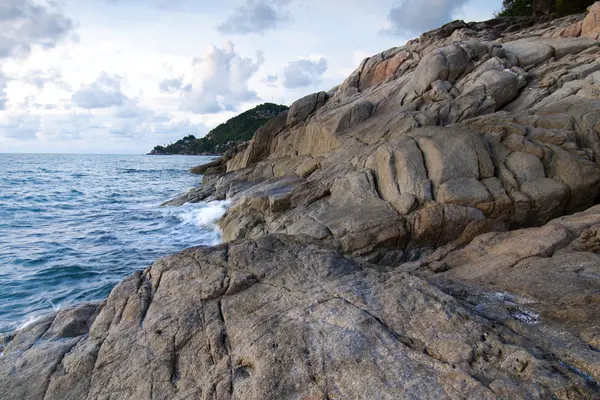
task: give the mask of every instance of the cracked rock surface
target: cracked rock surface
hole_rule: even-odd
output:
[[[501,19],[478,23],[452,22],[404,45],[366,59],[340,86],[304,97],[256,132],[254,139],[195,171],[204,173],[202,186],[164,204],[169,207],[197,201],[231,200],[231,208],[219,222],[225,243],[214,247],[194,247],[166,257],[123,280],[102,304],[86,304],[58,312],[0,340],[0,399],[431,399],[596,399],[600,397],[600,210],[600,86],[599,1],[588,13],[555,20]]]
[[[6,344],[0,363],[0,382],[4,399],[42,398],[51,399],[163,399],[366,398],[524,398],[590,398],[598,393],[600,354],[598,350],[597,304],[588,303],[570,315],[565,303],[585,304],[600,276],[599,255],[575,249],[600,220],[599,209],[538,228],[480,238],[463,249],[451,252],[443,258],[450,268],[447,272],[430,275],[427,260],[391,268],[353,261],[316,240],[280,235],[267,235],[255,240],[244,240],[211,248],[197,247],[161,259],[145,272],[134,274],[119,284],[104,304],[63,311],[20,332]],[[502,247],[519,241],[523,233],[538,240],[496,257],[498,264],[526,264],[534,271],[560,265],[554,273],[566,276],[561,283],[549,275],[519,281],[519,285],[505,285],[510,276],[472,291],[468,289],[475,278],[469,273],[463,283],[462,273]],[[488,253],[472,249],[489,242]],[[577,329],[570,324],[573,319],[590,329]],[[555,232],[549,240],[543,229]],[[490,275],[488,266],[479,277]],[[576,292],[579,299],[564,294]],[[543,291],[555,293],[550,299]]]

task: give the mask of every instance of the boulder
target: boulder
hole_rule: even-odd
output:
[[[321,244],[281,235],[267,235],[257,240],[236,242],[211,248],[195,247],[162,259],[145,271],[133,274],[118,285],[104,304],[70,310],[36,323],[18,333],[7,346],[0,361],[0,393],[3,399],[129,399],[207,397],[234,399],[295,398],[462,398],[568,398],[577,395],[592,397],[599,392],[579,374],[584,373],[597,380],[597,355],[584,353],[579,339],[563,334],[560,339],[552,337],[566,326],[540,320],[540,315],[562,310],[561,300],[572,304],[594,293],[575,274],[574,262],[593,273],[594,264],[588,259],[555,256],[552,264],[569,275],[568,281],[557,279],[563,289],[552,291],[549,286],[532,285],[532,267],[550,282],[557,275],[544,273],[534,258],[491,278],[500,285],[516,282],[518,295],[489,295],[457,290],[454,284],[446,283],[443,290],[405,269],[382,269],[348,259]],[[457,267],[451,252],[436,277],[456,277],[472,264]],[[88,317],[71,339],[64,337],[66,331],[54,328],[68,325],[75,314]],[[567,288],[581,288],[579,298],[565,298]],[[531,254],[523,240],[514,242],[523,256]],[[541,299],[555,300],[555,307],[543,311]],[[535,296],[537,303],[521,305],[525,296]],[[472,306],[473,298],[481,298],[479,311]],[[495,265],[503,265],[504,258],[499,257]],[[560,316],[558,320],[569,321],[569,316]],[[477,262],[475,254],[468,261]]]
[[[194,167],[190,169],[190,172],[194,174],[204,174],[210,169],[217,168],[221,167],[224,162],[223,158],[221,157],[220,157],[208,163],[207,163]]]
[[[589,37],[593,39],[599,39],[600,35],[600,2],[596,2],[589,8],[588,13],[583,21],[581,28],[581,36]]]
[[[518,61],[520,67],[524,67],[539,64],[548,60],[554,55],[554,49],[549,45],[542,43],[537,43],[534,41],[527,39],[523,39],[503,44],[503,49],[515,55]]]
[[[304,121],[317,110],[324,105],[327,100],[327,94],[324,92],[318,92],[306,96],[298,100],[291,105],[286,118],[288,127],[296,125]]]

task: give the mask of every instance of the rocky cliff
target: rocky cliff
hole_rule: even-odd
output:
[[[600,2],[587,13],[555,20],[501,19],[478,23],[454,22],[401,46],[369,58],[337,88],[305,97],[258,130],[248,145],[200,170],[206,172],[202,186],[167,203],[171,205],[228,198],[232,206],[221,222],[225,245],[194,248],[164,258],[119,283],[105,303],[64,310],[0,340],[0,397],[4,399],[396,399],[400,398],[481,399],[600,399],[600,206],[596,206],[600,189]]]

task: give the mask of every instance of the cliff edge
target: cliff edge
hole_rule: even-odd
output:
[[[196,247],[158,260],[152,267],[123,279],[105,302],[64,310],[0,340],[0,397],[4,399],[375,399],[595,399],[600,396],[600,239],[600,64],[600,1],[588,13],[554,20],[499,19],[478,23],[452,22],[415,40],[366,59],[339,87],[302,98],[258,130],[250,142],[204,168],[203,185],[167,203],[171,205],[230,198],[232,206],[220,222],[225,243],[214,247]]]

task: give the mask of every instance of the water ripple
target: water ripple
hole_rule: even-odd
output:
[[[175,156],[171,157],[76,155],[24,155],[0,154],[0,332],[10,331],[44,313],[78,302],[103,300],[117,282],[134,270],[146,267],[160,257],[193,245],[215,244],[219,236],[214,223],[226,209],[227,203],[199,204],[175,208],[160,208],[160,203],[200,183],[200,178],[187,172],[190,167],[208,161],[206,157]]]

